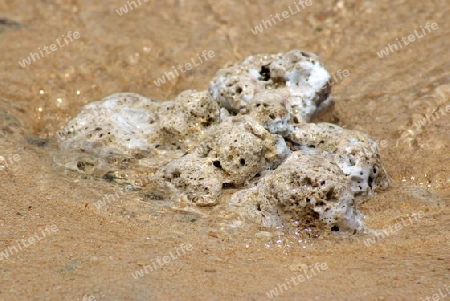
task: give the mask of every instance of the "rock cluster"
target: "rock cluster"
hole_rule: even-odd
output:
[[[101,101],[88,104],[79,115],[57,133],[59,144],[62,149],[73,151],[81,150],[85,154],[91,154],[103,162],[110,162],[113,156],[132,156],[139,168],[148,167],[150,158],[166,158],[153,163],[154,171],[150,177],[148,190],[161,191],[174,200],[186,200],[191,206],[212,207],[224,202],[228,210],[251,212],[252,219],[269,227],[294,219],[304,226],[342,230],[363,230],[363,224],[355,205],[377,189],[388,187],[388,177],[382,165],[376,144],[363,133],[347,130],[331,123],[310,123],[333,104],[329,74],[316,55],[296,50],[283,54],[250,56],[242,63],[218,71],[212,80],[207,91],[184,91],[172,101],[156,101],[131,93],[114,94]],[[230,198],[221,198],[225,189],[236,190]]]

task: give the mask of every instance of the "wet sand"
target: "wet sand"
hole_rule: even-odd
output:
[[[0,253],[8,251],[9,257],[0,261],[0,300],[266,300],[270,291],[278,287],[278,300],[425,300],[435,294],[442,300],[450,283],[450,113],[445,110],[450,103],[450,30],[448,19],[450,7],[446,1],[333,1],[315,2],[295,13],[292,1],[187,1],[145,2],[122,16],[115,11],[128,3],[115,0],[100,4],[84,1],[24,1],[0,2],[0,144],[0,155],[7,159],[0,166]],[[68,174],[54,164],[53,157],[57,149],[54,134],[87,104],[117,92],[135,92],[157,100],[169,100],[185,89],[205,89],[216,70],[253,54],[284,52],[298,48],[316,53],[337,80],[333,87],[338,124],[344,128],[361,130],[379,143],[382,159],[393,180],[392,188],[374,196],[360,206],[369,230],[385,230],[385,235],[324,233],[318,236],[280,229],[269,230],[250,224],[243,230],[223,230],[223,221],[215,217],[176,212],[147,199],[139,192],[130,192],[104,208],[97,209],[93,202],[117,191],[117,186],[101,179]],[[175,66],[196,60],[204,50],[216,53],[213,58],[158,86],[154,82]],[[255,35],[251,31],[272,16],[275,22]],[[44,53],[24,68],[20,65],[31,53]],[[136,280],[132,275],[146,266],[153,267]],[[427,22],[437,23],[438,29],[425,29]],[[295,283],[291,278],[304,274],[304,281]],[[341,78],[338,70],[348,70],[350,76]],[[388,54],[381,58],[377,53],[384,49]],[[276,18],[287,10],[287,19]],[[420,121],[424,124],[420,130],[414,125]]]

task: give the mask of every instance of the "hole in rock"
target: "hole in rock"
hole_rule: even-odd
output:
[[[330,200],[335,199],[335,193],[333,187],[331,190],[326,193],[326,200]]]
[[[268,66],[262,66],[261,69],[260,73],[263,81],[268,81],[270,78],[270,68],[269,70]]]
[[[312,182],[310,178],[309,177],[305,177],[303,181],[304,184],[310,186],[312,185]]]
[[[368,185],[372,190],[373,179],[374,178],[370,177],[368,179]]]
[[[214,166],[218,168],[222,169],[220,162],[221,161],[214,161],[213,163],[213,167]]]
[[[339,231],[339,227],[337,226],[332,226],[331,229],[331,231],[338,232]]]
[[[114,171],[108,171],[107,173],[103,175],[103,178],[108,181],[113,182],[116,177]]]
[[[232,183],[222,183],[222,189],[230,189],[235,188],[234,184]]]

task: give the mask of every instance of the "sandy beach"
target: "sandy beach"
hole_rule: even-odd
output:
[[[0,182],[0,300],[409,300],[450,300],[450,41],[449,4],[446,0],[426,1],[411,0],[389,1],[354,0],[300,1],[187,1],[181,0],[92,2],[84,0],[0,1]],[[372,196],[358,207],[365,216],[366,232],[348,236],[338,232],[315,233],[267,229],[253,222],[233,229],[223,227],[227,220],[212,209],[210,214],[175,210],[162,201],[140,191],[123,191],[123,187],[100,176],[71,172],[57,164],[73,154],[59,150],[55,134],[89,103],[119,92],[134,92],[156,100],[170,100],[186,89],[205,90],[217,70],[256,54],[286,52],[293,49],[312,52],[319,56],[333,79],[332,93],[336,102],[333,121],[343,128],[362,131],[376,141],[386,170],[392,178],[391,187]]]

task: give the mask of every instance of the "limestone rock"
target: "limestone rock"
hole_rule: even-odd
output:
[[[364,225],[356,208],[357,203],[363,201],[366,196],[389,185],[389,177],[383,167],[376,144],[361,132],[346,130],[329,123],[310,123],[323,112],[333,107],[329,74],[315,54],[294,50],[286,53],[250,56],[242,63],[218,71],[210,83],[208,91],[186,90],[170,101],[155,101],[137,94],[128,93],[114,94],[100,101],[87,104],[79,114],[56,134],[62,152],[54,155],[55,163],[73,172],[106,179],[166,200],[178,203],[180,209],[189,206],[223,208],[238,215],[242,221],[249,220],[267,227],[275,227],[292,220],[303,227],[344,231],[364,229]],[[227,198],[226,189],[238,190]],[[190,208],[198,213],[201,208]]]
[[[173,199],[183,195],[187,196],[188,200],[194,203],[199,202],[203,205],[207,203],[211,204],[215,204],[222,190],[222,184],[224,176],[223,172],[215,167],[211,159],[207,158],[200,158],[192,154],[188,154],[167,164],[159,169],[154,176],[154,187],[160,190],[165,190]]]
[[[355,200],[348,181],[346,177],[331,157],[324,155],[312,155],[298,151],[292,153],[276,170],[261,179],[256,188],[251,188],[232,197],[234,204],[245,202],[246,206],[240,206],[252,215],[260,216],[260,219],[265,226],[274,226],[283,221],[290,219],[298,221],[302,226],[320,228],[327,227],[334,230],[363,230],[363,223],[359,214],[355,209]]]
[[[217,123],[219,116],[219,105],[204,91],[199,92],[191,90],[188,90],[181,93],[172,101],[162,103],[158,111],[159,122],[157,127],[158,143],[163,146],[171,145],[186,150],[195,145],[200,134],[206,128]]]
[[[247,107],[248,102],[259,94],[269,90],[285,99],[285,104],[293,123],[309,122],[333,103],[331,93],[330,76],[317,56],[311,53],[294,50],[284,54],[260,55],[250,56],[242,63],[218,71],[210,83],[209,88],[209,93],[221,106],[236,114]]]
[[[79,114],[57,133],[59,144],[62,149],[76,149],[86,151],[92,153],[105,155],[119,153],[128,153],[133,150],[147,150],[157,138],[155,134],[156,128],[156,121],[158,117],[156,113],[159,103],[134,93],[118,93],[110,96],[100,101],[91,103],[85,106]]]
[[[220,169],[224,172],[227,183],[237,186],[243,185],[248,180],[267,169],[274,168],[279,165],[290,152],[281,136],[275,134],[271,134],[257,122],[248,116],[239,116],[224,120],[221,124],[212,129],[205,135],[205,139],[200,143],[195,152],[198,156],[212,158],[214,166]]]
[[[358,131],[346,130],[336,125],[327,123],[309,124],[305,124],[307,123],[296,126],[289,136],[289,140],[294,142],[297,149],[305,151],[305,150],[313,148],[330,154],[341,169],[350,181],[352,190],[356,196],[364,196],[378,189],[383,189],[387,187],[389,183],[389,178],[381,162],[380,156],[375,142],[371,140],[368,136]]]

